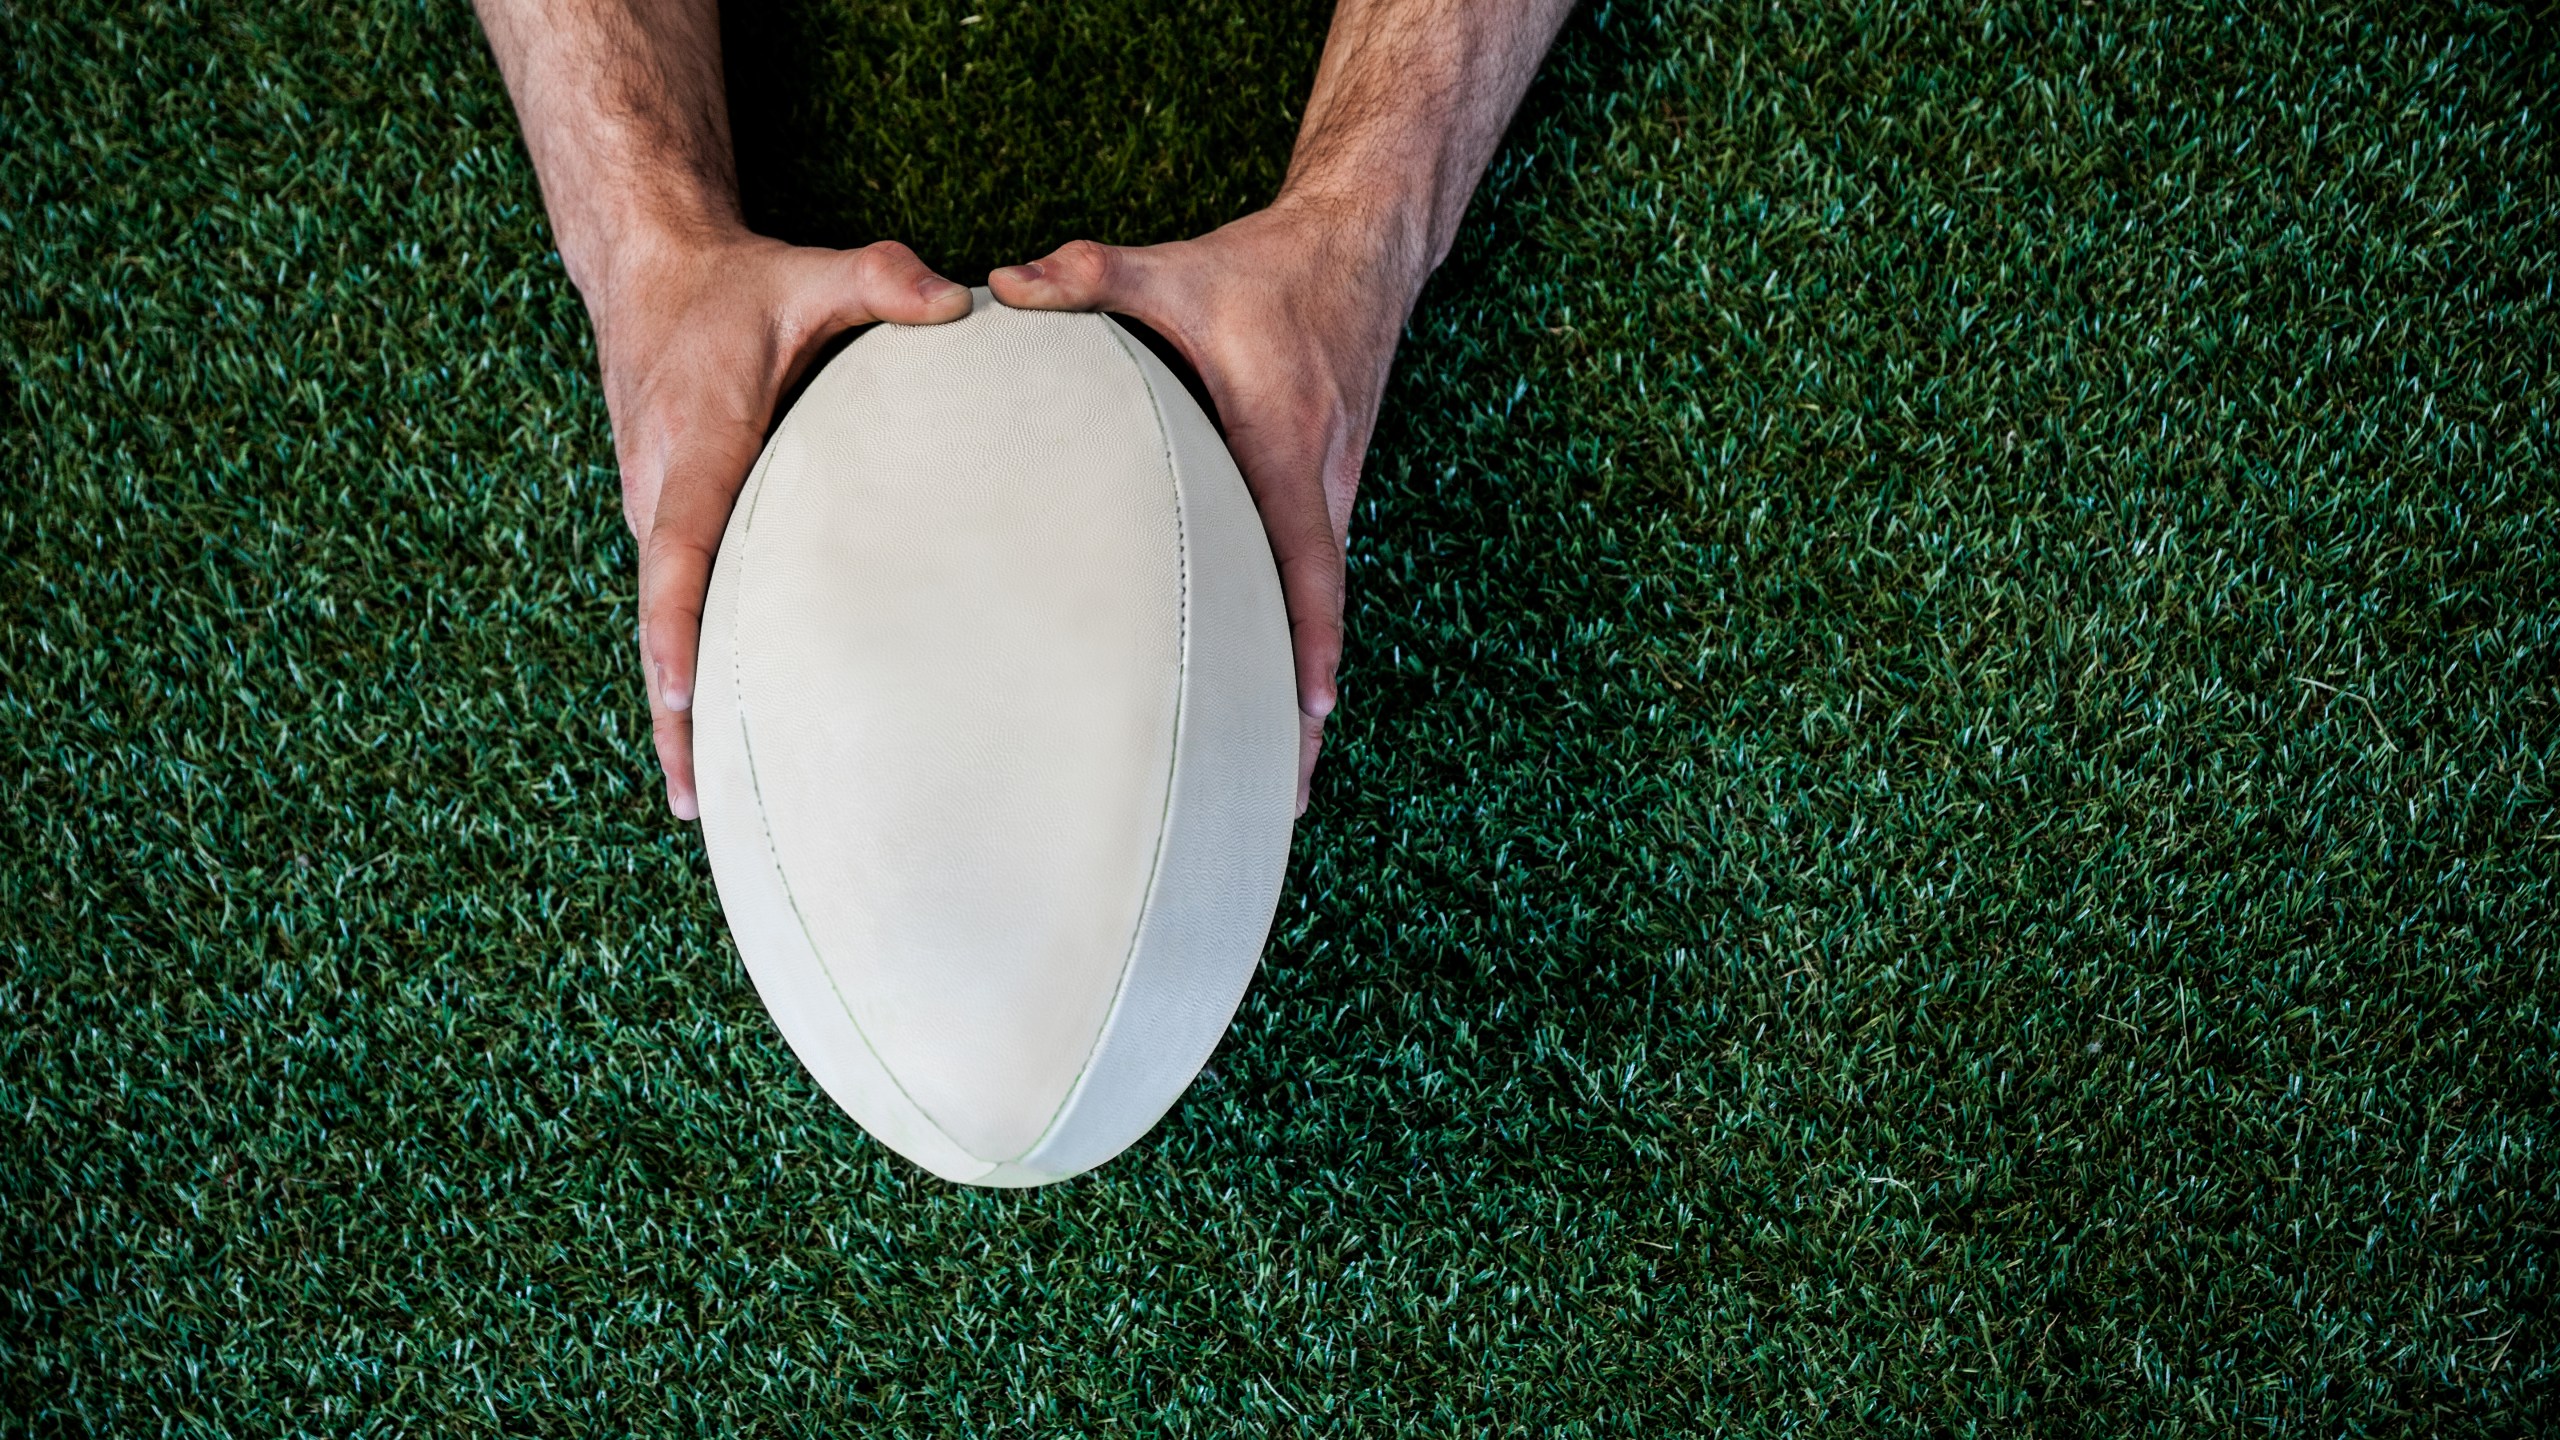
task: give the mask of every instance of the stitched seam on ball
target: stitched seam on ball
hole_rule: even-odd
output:
[[[748,782],[775,879],[781,888],[814,962],[839,1004],[848,1023],[886,1079],[926,1127],[972,1159],[990,1164],[948,1133],[909,1092],[870,1039],[834,977],[799,904],[779,854],[754,757],[745,691],[742,647],[732,640],[732,694],[735,698],[740,744],[745,756]],[[754,488],[740,542],[750,540],[762,498],[763,476],[750,475]],[[740,610],[744,608],[746,589],[742,575],[740,589]]]
[[[1178,589],[1174,712],[1167,758],[1167,782],[1154,850],[1139,912],[1102,1021],[1076,1080],[1051,1117],[1034,1139],[1011,1159],[1016,1163],[1037,1152],[1078,1105],[1095,1073],[1095,1064],[1119,1011],[1153,904],[1169,834],[1180,748],[1187,676],[1189,571],[1181,479],[1175,461],[1171,428],[1156,388],[1125,329],[1105,316],[1099,318],[1132,364],[1153,409],[1164,454],[1166,479],[1172,492],[1175,525]]]

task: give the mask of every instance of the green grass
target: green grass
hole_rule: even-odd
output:
[[[6,418],[0,460],[0,1430],[30,1435],[1123,1433],[2520,1434],[2553,1423],[2560,990],[2560,164],[2550,23],[2500,7],[1628,3],[1578,14],[1410,330],[1359,510],[1346,697],[1264,971],[1211,1071],[1152,1137],[1099,1174],[1030,1195],[953,1190],[884,1155],[813,1091],[764,1017],[727,946],[695,833],[661,816],[629,646],[632,590],[591,353],[491,66],[461,5],[0,4]],[[731,16],[752,209],[801,238],[902,237],[963,275],[1069,238],[1177,235],[1252,205],[1277,178],[1324,15],[1199,1],[936,8],[763,2]]]

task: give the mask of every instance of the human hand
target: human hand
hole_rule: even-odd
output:
[[[796,247],[739,232],[708,241],[658,246],[587,291],[621,476],[625,521],[639,545],[639,640],[655,744],[672,813],[688,821],[700,815],[692,770],[690,710],[700,623],[712,566],[735,496],[763,446],[777,404],[833,336],[873,320],[919,325],[957,319],[971,310],[967,290],[935,274],[904,246],[889,241],[850,251]]]
[[[1335,674],[1341,652],[1347,532],[1359,475],[1400,331],[1419,285],[1419,273],[1319,208],[1275,205],[1193,240],[1143,247],[1113,247],[1079,239],[1036,262],[993,271],[989,286],[1000,302],[1021,308],[1111,311],[1132,316],[1171,341],[1199,374],[1215,403],[1226,439],[1255,498],[1278,565],[1291,631],[1302,732],[1297,807],[1305,810],[1325,719],[1336,703]]]

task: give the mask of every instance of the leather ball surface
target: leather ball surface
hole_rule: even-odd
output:
[[[979,290],[970,316],[940,327],[873,327],[823,368],[776,431],[738,497],[713,573],[698,658],[693,740],[704,837],[729,928],[763,1001],[799,1058],[827,1093],[874,1137],[938,1177],[980,1185],[1041,1185],[1102,1164],[1150,1130],[1207,1061],[1250,981],[1277,901],[1292,829],[1298,738],[1289,632],[1270,546],[1238,470],[1206,416],[1161,361],[1106,316],[1005,309]]]

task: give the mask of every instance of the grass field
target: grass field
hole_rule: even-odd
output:
[[[1263,973],[1211,1071],[1150,1139],[1100,1173],[1041,1193],[969,1193],[926,1179],[843,1121],[789,1058],[728,949],[696,834],[661,814],[630,651],[631,579],[591,352],[492,67],[463,5],[0,2],[5,401],[0,498],[0,1431],[26,1435],[1231,1434],[2524,1434],[2555,1422],[2560,1028],[2560,44],[2525,7],[1604,2],[1577,15],[1412,325],[1359,506],[1346,698]],[[1308,5],[755,2],[729,17],[744,174],[761,223],[800,239],[903,238],[963,277],[1075,236],[1166,238],[1250,208],[1276,181],[1325,16]]]

